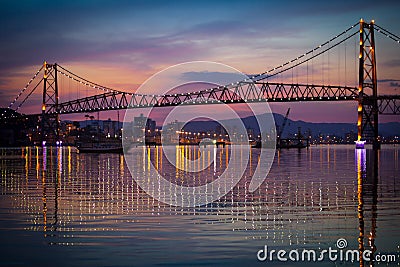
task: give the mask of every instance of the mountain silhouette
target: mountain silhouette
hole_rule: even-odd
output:
[[[331,135],[344,137],[346,133],[348,133],[352,131],[356,133],[357,129],[356,123],[317,123],[301,121],[302,120],[294,121],[288,118],[285,128],[282,134],[283,139],[298,132],[298,128],[300,127],[303,134],[310,131],[312,136],[325,135]],[[221,123],[214,121],[190,121],[184,127],[184,131],[197,132],[213,132]],[[379,123],[379,134],[384,137],[395,136],[400,136],[400,123],[398,122]],[[262,115],[250,116],[241,119],[246,127],[252,129],[255,135],[259,133],[259,129],[256,116],[260,118],[267,115],[262,113]],[[282,114],[273,113],[275,124],[278,128],[282,125],[284,118]],[[236,121],[232,119],[227,119],[220,122],[225,125],[231,125]]]

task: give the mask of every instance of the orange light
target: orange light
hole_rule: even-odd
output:
[[[362,106],[360,106],[362,105],[358,106],[358,112],[362,111]]]
[[[47,76],[47,63],[45,60],[43,64],[44,72],[44,77],[46,80]]]
[[[46,107],[44,103],[42,106],[42,111],[45,111],[46,109]]]

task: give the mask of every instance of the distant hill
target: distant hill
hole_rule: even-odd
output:
[[[303,133],[310,130],[313,136],[316,136],[320,134],[325,135],[345,136],[345,134],[351,132],[349,131],[357,132],[357,127],[355,123],[316,123],[300,121],[295,121],[288,119],[286,126],[282,135],[283,137],[287,137],[292,134],[297,133],[299,126]],[[214,121],[192,121],[185,125],[185,130],[194,132],[207,131],[213,131],[218,125],[218,123]],[[379,126],[379,134],[386,137],[393,136],[400,136],[400,122],[390,122],[388,123],[381,123]],[[241,118],[246,128],[252,128],[255,134],[259,133],[257,121],[255,116],[251,116],[249,117]],[[275,123],[278,127],[282,125],[284,119],[284,115],[273,113]],[[223,123],[230,124],[234,120],[224,120]],[[261,114],[256,116],[262,116]]]

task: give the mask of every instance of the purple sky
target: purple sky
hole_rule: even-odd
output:
[[[151,76],[167,67],[189,61],[213,61],[228,65],[246,74],[260,73],[294,58],[326,41],[363,18],[367,21],[374,19],[376,23],[398,35],[400,34],[399,1],[300,1],[59,1],[51,4],[47,1],[0,1],[1,42],[0,49],[0,106],[6,108],[44,61],[56,62],[77,74],[90,80],[119,90],[134,91]],[[317,83],[356,85],[357,79],[355,62],[357,54],[355,40],[308,66],[310,74],[305,78],[305,66],[291,73],[279,76],[276,80],[289,81],[307,80]],[[285,113],[288,106],[292,107],[290,119],[318,122],[356,122],[356,103],[307,103],[271,104],[273,112]],[[376,34],[379,89],[382,93],[398,94],[400,89],[400,45]],[[61,101],[96,93],[64,81],[61,88]],[[40,89],[25,105],[21,112],[40,112]],[[116,111],[101,114],[101,118],[116,117]],[[399,121],[398,117],[381,117],[381,121]],[[65,118],[80,119],[84,114]],[[347,64],[343,69],[345,54]]]

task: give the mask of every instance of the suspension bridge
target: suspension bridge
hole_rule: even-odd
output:
[[[375,34],[379,33],[399,45],[400,37],[381,27],[372,21],[368,23],[362,20],[329,40],[303,54],[269,70],[255,75],[250,75],[247,79],[222,86],[217,86],[207,89],[186,93],[177,93],[161,95],[147,94],[138,94],[110,88],[90,81],[57,64],[44,63],[10,104],[9,108],[18,111],[38,88],[43,88],[41,100],[41,113],[36,114],[40,119],[40,133],[43,140],[58,140],[59,136],[60,122],[59,116],[64,114],[97,112],[104,111],[137,108],[164,107],[182,105],[197,105],[246,103],[261,102],[294,102],[333,101],[356,101],[358,104],[357,113],[358,140],[364,140],[373,144],[374,148],[379,148],[378,127],[379,115],[400,115],[400,95],[396,94],[387,95],[378,93],[377,67],[375,49]],[[319,58],[328,58],[328,62],[337,64],[339,73],[346,77],[349,68],[346,62],[348,53],[344,52],[345,60],[340,61],[340,55],[336,61],[329,53],[340,46],[345,46],[352,39],[356,40],[355,53],[351,59],[358,63],[353,79],[358,78],[358,84],[349,85],[346,78],[338,85],[332,85],[329,80],[329,73],[322,77],[322,82],[315,82],[313,77],[309,78],[309,66]],[[60,101],[64,86],[60,86],[61,79],[66,79],[71,83],[102,92],[82,97],[73,97],[65,101]],[[304,71],[306,65],[308,79],[304,82],[294,81],[293,74],[295,70],[298,75],[299,69]],[[282,81],[275,81],[286,73],[292,74],[292,79],[287,77]]]

